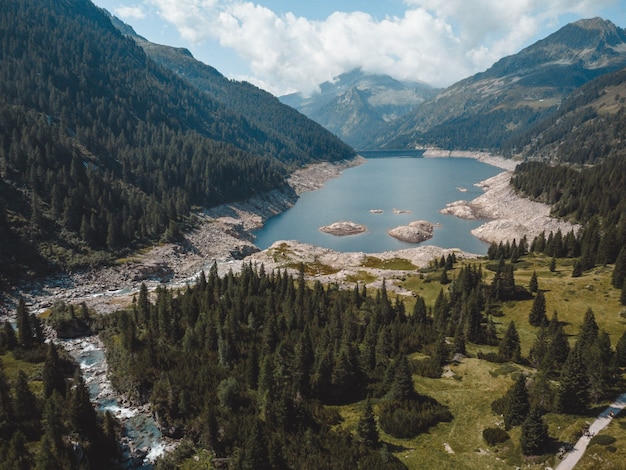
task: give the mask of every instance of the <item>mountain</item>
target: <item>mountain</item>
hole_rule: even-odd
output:
[[[555,111],[567,95],[577,88],[595,78],[626,66],[626,31],[603,19],[596,18],[572,22],[549,36],[524,49],[517,54],[501,59],[486,71],[475,75],[454,84],[420,106],[407,116],[398,120],[384,133],[378,137],[378,146],[390,148],[406,148],[427,145],[445,148],[484,149],[496,149],[518,132],[523,131],[535,122]]]
[[[175,237],[180,226],[189,222],[191,207],[206,207],[241,199],[284,185],[285,176],[295,167],[316,161],[352,158],[354,151],[326,130],[287,107],[253,87],[243,84],[239,88],[252,90],[250,100],[260,114],[272,115],[264,125],[242,113],[242,108],[210,96],[147,57],[144,51],[112,25],[109,15],[86,0],[4,0],[0,16],[0,280],[47,266],[62,269],[101,263],[141,245]],[[242,90],[235,100],[245,99]]]
[[[365,74],[360,68],[341,75],[331,82],[326,82],[320,85],[320,92],[309,96],[296,93],[279,97],[282,102],[293,107],[334,133],[353,147],[362,149],[369,146],[371,136],[380,132],[387,123],[406,114],[425,100],[435,95],[437,90],[425,84],[417,82],[398,81],[386,75]]]
[[[115,17],[111,17],[112,22],[122,33],[131,38],[142,48],[148,57],[161,66],[175,73],[179,78],[241,116],[268,135],[288,142],[293,146],[290,150],[307,156],[306,160],[324,159],[336,155],[344,156],[350,153],[349,149],[337,140],[328,139],[328,133],[322,126],[282,103],[273,95],[247,82],[231,80],[222,75],[218,70],[195,59],[187,49],[152,43],[136,33],[132,28]]]
[[[546,118],[541,120],[505,143],[501,149],[503,153],[520,155],[531,159],[583,164],[592,164],[613,156],[626,156],[626,116],[624,112],[626,107],[626,68],[603,75],[582,86],[564,100],[559,109]]]

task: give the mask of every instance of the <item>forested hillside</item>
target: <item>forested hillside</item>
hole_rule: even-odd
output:
[[[498,151],[510,139],[524,133],[540,120],[553,114],[567,96],[579,87],[600,76],[623,68],[626,64],[626,31],[607,20],[592,18],[569,24],[547,37],[515,54],[501,59],[487,70],[453,84],[403,118],[393,122],[387,132],[377,138],[378,144],[387,148],[411,148],[415,146],[434,146],[446,149],[488,149]]]
[[[626,68],[615,72],[601,76],[582,86],[565,99],[557,111],[508,141],[502,147],[503,154],[522,155],[536,160],[541,158],[556,161],[583,164],[593,164],[609,156],[626,154],[626,117],[624,111],[626,99]]]
[[[624,138],[626,123],[624,100],[626,93],[626,69],[599,78],[582,87],[566,101],[559,112],[537,125],[518,142],[519,149],[532,160],[518,165],[512,183],[515,189],[525,196],[545,202],[553,206],[552,210],[553,216],[569,218],[585,224],[582,238],[585,242],[585,250],[580,262],[583,270],[590,269],[597,264],[615,264],[616,279],[614,287],[622,288],[622,280],[626,267],[626,142]]]
[[[135,33],[131,27],[121,22],[116,18],[112,18],[113,24],[137,43],[154,62],[173,72],[180,78],[234,112],[243,116],[255,126],[273,138],[285,141],[286,147],[278,152],[278,158],[290,160],[289,154],[299,155],[306,161],[310,160],[333,159],[335,155],[343,155],[347,150],[345,145],[339,139],[329,139],[328,132],[320,125],[304,116],[291,107],[283,105],[278,99],[269,93],[247,82],[242,82],[226,78],[216,69],[195,59],[188,50],[151,43]]]
[[[268,126],[261,128],[241,115],[238,111],[197,90],[148,59],[142,49],[112,26],[109,17],[87,0],[7,0],[0,11],[0,220],[0,256],[3,277],[17,275],[26,267],[42,266],[52,261],[58,268],[98,263],[128,247],[151,240],[174,237],[192,206],[209,206],[244,198],[282,185],[288,170],[312,161],[345,159],[354,155],[353,151],[321,128],[313,135],[296,128],[307,120],[292,123],[295,129],[287,134]]]

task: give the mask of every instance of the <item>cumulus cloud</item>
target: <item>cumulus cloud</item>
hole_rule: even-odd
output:
[[[259,4],[240,0],[148,0],[164,19],[174,24],[183,38],[198,43],[210,38],[231,49],[248,64],[253,75],[247,79],[277,94],[296,90],[308,94],[316,91],[318,84],[358,67],[369,72],[387,74],[399,79],[420,80],[436,86],[446,86],[464,77],[487,68],[499,58],[516,52],[545,28],[555,24],[563,14],[590,16],[601,7],[613,4],[614,0],[474,0],[405,0],[406,9],[402,16],[391,16],[379,20],[364,12],[335,12],[323,21],[315,21],[289,13],[280,15]]]
[[[120,18],[125,20],[134,19],[142,19],[146,16],[141,6],[122,6],[114,10],[115,14]]]

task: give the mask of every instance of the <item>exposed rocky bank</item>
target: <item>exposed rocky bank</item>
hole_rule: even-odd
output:
[[[366,268],[363,261],[367,255],[360,253],[339,253],[295,242],[278,242],[274,245],[287,244],[290,255],[281,259],[276,257],[275,245],[261,254],[254,244],[253,230],[261,227],[267,219],[293,206],[302,192],[321,188],[325,181],[338,176],[346,168],[360,164],[365,160],[359,157],[351,161],[311,165],[294,173],[283,188],[259,196],[245,202],[224,205],[196,213],[197,222],[193,230],[184,234],[180,243],[159,245],[108,267],[64,274],[41,282],[32,282],[13,289],[0,307],[5,315],[13,315],[17,297],[23,295],[34,311],[46,308],[59,299],[76,303],[83,302],[105,314],[126,305],[143,282],[151,289],[164,283],[175,288],[192,282],[201,270],[207,271],[215,262],[220,273],[239,270],[243,262],[263,262],[267,268],[293,268],[296,259],[314,266],[322,262],[331,269],[319,279],[334,282],[351,282],[357,277],[365,278],[374,286],[396,275],[401,276],[406,274]],[[525,234],[530,238],[542,231],[550,232],[560,229],[565,232],[574,227],[549,217],[549,207],[517,196],[509,186],[510,172],[505,172],[481,183],[486,193],[470,202],[460,201],[445,210],[452,215],[493,219],[474,230],[474,235],[486,241],[501,241],[521,238]],[[454,251],[430,246],[392,252],[368,255],[383,260],[397,258],[409,259],[417,267],[426,266],[431,259]],[[486,154],[428,151],[426,157],[470,157],[510,170],[515,166],[515,162]],[[454,250],[458,256],[476,256]]]
[[[446,214],[468,219],[492,219],[471,231],[474,236],[488,242],[494,242],[520,240],[525,236],[531,240],[543,231],[547,234],[560,230],[565,234],[571,230],[578,231],[579,225],[556,219],[550,216],[550,206],[518,196],[509,183],[512,175],[512,171],[506,171],[477,184],[486,192],[472,201],[456,201],[447,205],[441,212]]]

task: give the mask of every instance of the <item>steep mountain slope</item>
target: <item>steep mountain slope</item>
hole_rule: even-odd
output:
[[[371,136],[380,132],[387,123],[404,115],[427,99],[435,95],[437,90],[425,84],[417,82],[402,82],[385,75],[371,75],[358,69],[337,77],[336,81],[323,83],[320,87],[320,92],[307,97],[297,93],[280,97],[282,102],[295,108],[322,125],[356,148],[364,148],[370,145]]]
[[[20,274],[24,267],[42,266],[47,262],[63,267],[100,263],[136,244],[174,236],[193,206],[209,206],[240,199],[281,186],[289,169],[312,161],[344,159],[355,155],[352,150],[327,131],[301,117],[299,121],[284,121],[283,129],[291,125],[295,129],[288,133],[267,125],[262,128],[229,106],[198,90],[146,57],[142,49],[115,29],[107,15],[87,0],[5,0],[0,11],[0,222],[0,276]]]
[[[615,155],[626,156],[626,68],[599,77],[584,85],[567,97],[556,112],[532,126],[525,132],[506,142],[502,149],[505,153],[516,154],[536,159],[586,164],[593,163]]]
[[[173,72],[180,78],[222,104],[230,110],[240,115],[269,136],[288,142],[292,147],[289,151],[302,153],[312,159],[332,159],[334,155],[346,155],[351,151],[338,140],[328,139],[327,131],[321,126],[290,107],[283,104],[271,94],[247,82],[240,82],[226,78],[218,70],[195,59],[187,49],[155,44],[138,35],[132,28],[113,16],[112,23],[123,33],[134,40],[154,62]],[[281,158],[286,155],[280,153]]]
[[[419,107],[414,112],[399,120],[379,139],[379,145],[391,148],[411,147],[417,145],[434,145],[446,148],[457,148],[492,149],[497,148],[514,134],[554,111],[566,95],[585,83],[603,74],[614,71],[626,66],[626,31],[603,19],[596,18],[580,21],[567,25],[548,37],[526,48],[517,54],[503,58],[486,71],[456,83]]]

